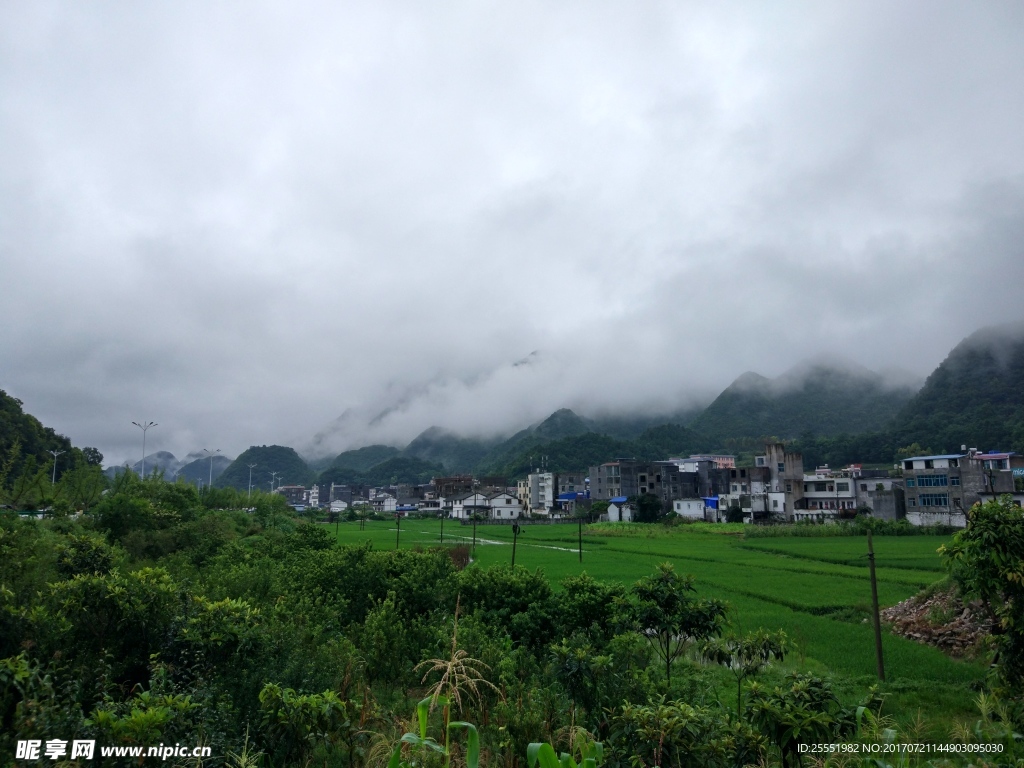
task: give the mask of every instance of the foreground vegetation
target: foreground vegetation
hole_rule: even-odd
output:
[[[205,766],[527,765],[528,754],[548,763],[557,754],[542,742],[603,766],[798,764],[800,743],[899,740],[999,743],[1012,750],[1013,709],[1000,710],[989,697],[980,718],[975,702],[987,683],[981,663],[950,660],[932,649],[886,636],[887,683],[874,687],[866,572],[855,537],[744,539],[738,526],[596,526],[584,528],[581,564],[578,526],[526,526],[514,544],[511,527],[477,526],[475,551],[472,527],[437,521],[384,520],[323,525],[296,518],[278,496],[215,490],[201,496],[193,487],[128,474],[79,518],[56,516],[40,520],[0,514],[0,764],[12,763],[17,739],[91,738],[108,745],[204,744],[213,750]],[[943,577],[938,546],[962,546],[946,537],[877,538],[881,600],[890,604]],[[998,692],[1010,704],[1018,693],[1004,685]]]

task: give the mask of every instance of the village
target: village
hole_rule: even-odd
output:
[[[695,521],[751,523],[829,522],[865,514],[884,520],[905,520],[913,525],[966,526],[966,511],[984,499],[1010,493],[1018,507],[1024,500],[1024,457],[1012,452],[984,452],[964,446],[961,453],[907,457],[890,469],[866,469],[860,463],[841,468],[819,467],[807,472],[800,453],[787,451],[783,443],[768,443],[750,466],[738,466],[734,455],[708,454],[646,462],[623,457],[578,471],[556,472],[539,468],[511,485],[505,478],[462,475],[434,478],[428,483],[372,487],[337,484],[285,485],[276,488],[296,510],[323,509],[336,516],[361,510],[383,515],[444,517],[462,521],[554,520],[584,516],[611,522],[633,522],[640,498],[656,499],[664,513]]]

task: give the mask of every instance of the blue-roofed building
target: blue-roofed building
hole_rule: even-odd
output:
[[[607,513],[609,522],[631,522],[633,519],[633,505],[628,502],[628,497],[624,496],[618,496],[610,499]]]

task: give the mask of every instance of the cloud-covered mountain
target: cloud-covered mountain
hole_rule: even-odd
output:
[[[896,418],[894,428],[902,444],[916,443],[936,451],[956,451],[963,445],[988,450],[1015,450],[1024,452],[1024,324],[1013,324],[981,329],[960,342],[928,378],[919,392],[909,401]]]
[[[724,391],[690,424],[695,431],[714,441],[730,438],[770,436],[792,438],[807,434],[828,435],[877,431],[887,426],[914,394],[915,388],[902,383],[893,386],[881,375],[857,366],[833,363],[803,363],[773,380],[750,371],[741,375]]]

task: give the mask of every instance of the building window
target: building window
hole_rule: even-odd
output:
[[[773,508],[776,509],[778,508],[778,501],[777,499],[773,499]]]
[[[792,490],[792,483],[788,482],[786,484],[786,492],[791,494]]]
[[[936,506],[945,507],[949,506],[948,498],[948,494],[930,493],[921,493],[919,497],[920,506]]]
[[[916,499],[912,498],[908,498],[907,501],[907,506],[910,507],[916,507],[917,501],[916,503]]]
[[[784,473],[785,471],[785,464],[783,463],[778,463],[777,467],[777,471],[780,473]]]
[[[948,476],[944,474],[940,475],[924,475],[917,478],[919,488],[920,487],[946,487],[948,483]]]
[[[909,461],[904,461],[904,469],[907,470],[912,470],[913,468],[913,462],[908,460]]]
[[[867,490],[867,485],[865,484],[860,484],[860,489],[862,492],[866,492]]]
[[[927,469],[933,469],[934,467],[934,461],[927,458],[924,462],[924,468]]]
[[[814,490],[817,492],[825,492],[828,485],[824,482],[815,482],[814,485]]]
[[[906,478],[906,488],[913,488],[916,486],[916,482],[915,477],[911,476]]]
[[[849,482],[837,482],[836,487],[837,487],[837,491],[842,492],[849,492]]]
[[[737,484],[732,484],[731,487],[731,492],[736,493],[738,489],[738,488]]]
[[[951,486],[960,487],[960,476],[953,476],[949,478],[949,483]]]

